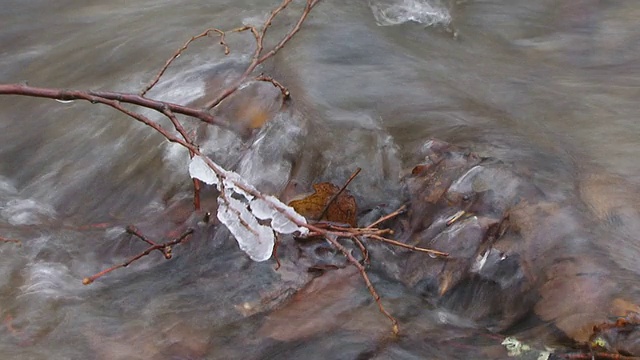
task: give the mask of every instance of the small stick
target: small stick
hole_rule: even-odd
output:
[[[402,205],[402,206],[393,212],[387,215],[380,218],[371,224],[366,227],[367,229],[376,227],[378,225],[383,222],[399,215],[403,213],[406,209],[406,205]]]
[[[363,256],[362,264],[368,264],[369,262],[369,255],[368,251],[360,239],[356,236],[352,236],[351,238],[356,244],[359,248]]]
[[[15,243],[19,245],[20,245],[23,243],[19,240],[11,239],[3,237],[0,237],[0,242],[11,243]]]
[[[354,172],[349,178],[343,186],[337,193],[332,196],[325,206],[321,214],[318,219],[319,220],[320,220],[325,216],[327,211],[330,206],[347,187],[360,172],[361,170],[362,169],[358,167]]]
[[[193,145],[194,142],[182,125],[175,114],[167,107],[165,107],[162,112],[166,117],[170,119],[176,130],[183,138],[187,142]],[[193,200],[194,210],[197,211],[201,210],[200,192],[201,185],[199,180],[195,178],[192,179],[194,193],[193,194]],[[194,158],[195,154],[192,149],[188,149],[190,158]]]
[[[263,25],[260,32],[254,27],[249,27],[255,38],[256,46],[251,62],[242,75],[216,97],[205,105],[205,109],[209,110],[213,108],[235,92],[245,81],[252,72],[261,64],[273,56],[292,39],[295,34],[300,31],[302,25],[307,18],[310,12],[317,4],[321,0],[307,0],[306,5],[296,23],[282,39],[269,51],[263,54],[264,46],[264,39],[269,28],[274,18],[290,4],[293,0],[283,0],[280,6],[273,10]]]
[[[619,354],[608,353],[600,352],[595,352],[591,353],[576,353],[562,354],[557,356],[564,359],[577,360],[586,360],[599,359],[622,360],[626,360],[639,359],[639,357],[633,356],[627,356]]]
[[[158,244],[153,241],[149,239],[143,234],[140,232],[138,228],[133,225],[129,225],[126,229],[126,232],[137,237],[141,240],[152,246],[157,246]]]
[[[381,298],[375,289],[369,278],[363,265],[355,259],[349,250],[337,241],[337,236],[331,234],[327,234],[324,238],[328,241],[345,255],[351,264],[353,264],[359,271],[366,284],[367,288],[373,297],[378,306],[379,310],[383,315],[389,319],[392,324],[392,331],[394,335],[398,335],[399,331],[398,321],[385,309],[381,301]]]
[[[393,229],[365,228],[355,228],[349,227],[346,223],[343,227],[342,224],[323,222],[319,222],[314,225],[321,229],[338,233],[347,235],[346,234],[359,236],[364,235],[376,235],[393,234]]]
[[[264,75],[265,74],[261,74],[254,79],[258,81],[269,82],[279,89],[281,92],[283,96],[283,100],[287,101],[290,97],[290,93],[288,89],[283,85],[272,77]]]
[[[278,236],[276,236],[273,249],[273,256],[276,262],[276,266],[274,269],[276,272],[281,266],[281,264],[279,258],[277,254],[277,251],[280,241]]]
[[[23,84],[0,84],[0,95],[19,95],[54,99],[66,101],[75,100],[83,100],[88,101],[94,104],[99,103],[110,106],[122,112],[139,121],[141,121],[150,126],[151,120],[142,121],[141,118],[147,118],[141,114],[134,113],[121,107],[119,103],[126,103],[140,106],[162,112],[165,108],[169,108],[175,113],[179,113],[196,118],[206,123],[217,125],[228,128],[229,124],[217,119],[207,111],[193,107],[189,107],[168,102],[151,99],[134,94],[108,91],[83,91],[52,88],[47,88],[35,87]],[[160,132],[161,127],[151,126],[155,129]]]
[[[174,127],[183,138],[184,140],[188,142],[193,143],[187,132],[182,125],[173,112],[169,107],[166,107],[162,109],[162,113],[171,121],[174,126]]]
[[[170,259],[171,257],[171,247],[182,242],[195,231],[193,229],[189,229],[183,233],[180,237],[162,244],[158,244],[148,239],[143,235],[139,233],[135,227],[129,226],[127,229],[128,232],[138,237],[149,244],[154,244],[142,252],[122,263],[111,267],[89,277],[85,277],[82,282],[85,285],[89,285],[99,278],[117,269],[125,267],[156,250],[159,250],[165,254],[165,258]]]
[[[179,57],[188,47],[192,42],[200,38],[207,36],[212,32],[217,32],[220,36],[220,43],[224,48],[225,55],[229,54],[230,50],[228,46],[225,41],[225,32],[216,28],[210,28],[197,35],[190,38],[182,47],[175,51],[173,55],[166,61],[164,65],[149,84],[140,92],[139,96],[145,96],[148,91],[156,85],[169,66],[171,65],[173,61]]]
[[[466,214],[466,211],[464,210],[460,210],[450,217],[446,222],[446,226],[448,227],[452,225]]]
[[[113,226],[113,224],[106,222],[102,222],[104,223],[97,223],[78,226],[62,226],[65,228],[77,230],[81,231],[88,230],[97,230],[106,229],[109,227]]]
[[[404,243],[397,241],[389,239],[376,235],[363,235],[363,236],[377,240],[397,246],[405,248],[416,251],[423,252],[443,257],[448,257],[449,253],[442,252],[434,250],[408,245]]]
[[[201,203],[200,196],[201,184],[199,180],[195,178],[192,179],[193,187],[193,202],[194,210],[197,211],[201,210]]]

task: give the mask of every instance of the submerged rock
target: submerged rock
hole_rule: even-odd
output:
[[[374,264],[382,257],[383,271],[423,295],[436,305],[446,307],[475,321],[493,331],[505,331],[518,326],[530,327],[536,324],[552,325],[564,335],[579,343],[585,343],[592,337],[594,327],[611,319],[637,310],[637,287],[626,281],[637,275],[617,265],[615,259],[600,245],[603,240],[588,230],[587,223],[594,218],[579,199],[568,197],[564,201],[551,200],[527,178],[519,175],[506,164],[491,158],[483,158],[462,148],[433,140],[426,144],[427,152],[424,163],[417,165],[404,180],[408,198],[408,212],[398,220],[395,229],[399,239],[408,244],[450,253],[448,257],[433,258],[422,253],[401,249],[374,253]],[[633,353],[640,349],[626,349],[625,353]],[[617,346],[610,344],[611,351]]]

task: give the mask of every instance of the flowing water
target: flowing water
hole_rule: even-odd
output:
[[[640,31],[636,25],[640,12],[638,1],[469,0],[465,1],[390,0],[346,1],[322,0],[296,38],[263,69],[291,89],[293,103],[280,112],[278,94],[269,84],[251,86],[217,113],[228,121],[246,122],[265,117],[274,118],[254,133],[200,128],[202,147],[221,163],[235,169],[264,191],[280,194],[292,178],[303,189],[320,180],[341,183],[358,167],[364,169],[350,187],[363,210],[381,204],[398,205],[400,176],[420,160],[417,150],[431,137],[474,148],[483,155],[497,157],[523,171],[550,198],[582,197],[595,214],[615,211],[624,226],[593,225],[588,232],[602,235],[601,247],[620,259],[621,267],[637,273],[640,185],[640,104]],[[82,102],[60,103],[52,100],[5,96],[0,97],[0,237],[22,241],[0,244],[0,357],[10,359],[219,359],[307,358],[334,359],[498,358],[507,356],[498,336],[453,313],[429,306],[418,296],[372,271],[373,280],[408,335],[392,342],[387,336],[389,329],[356,273],[341,269],[296,297],[293,306],[271,312],[310,277],[286,259],[280,272],[273,271],[274,262],[251,263],[223,229],[200,227],[191,241],[176,248],[171,262],[156,253],[89,286],[82,286],[82,279],[145,249],[124,233],[125,226],[134,223],[153,238],[172,237],[194,219],[189,217],[188,154],[145,127],[110,109]],[[261,21],[277,2],[241,0],[186,1],[29,1],[5,0],[0,11],[0,82],[64,88],[139,91],[183,41],[211,26],[228,29]],[[247,34],[228,35],[231,53],[225,57],[215,38],[201,40],[180,57],[149,96],[181,103],[202,103],[250,61],[253,39]],[[279,17],[270,33],[272,42],[295,21],[300,3]],[[281,258],[296,252],[285,244]]]

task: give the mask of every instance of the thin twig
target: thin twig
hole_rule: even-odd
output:
[[[19,240],[11,239],[3,237],[0,237],[0,242],[11,243],[15,243],[19,245],[20,245],[23,243]]]
[[[636,360],[640,359],[640,357],[634,356],[627,356],[619,354],[599,352],[594,352],[590,353],[577,353],[559,354],[558,357],[563,359],[574,360],[593,360],[591,359],[600,360]]]
[[[194,210],[197,211],[201,210],[201,202],[200,195],[201,187],[201,183],[198,179],[194,178],[192,178],[193,188],[193,202]]]
[[[300,17],[297,22],[287,35],[281,39],[281,41],[268,52],[261,57],[258,61],[259,64],[265,61],[269,58],[273,56],[290,41],[293,36],[300,30],[302,25],[308,16],[310,12],[317,4],[321,0],[307,0],[306,5]],[[272,18],[268,20],[270,25]],[[286,0],[285,0],[285,2],[291,2]]]
[[[167,69],[172,63],[176,59],[185,51],[192,42],[200,38],[207,36],[212,32],[217,32],[220,36],[220,44],[224,47],[224,51],[225,55],[228,55],[230,51],[229,47],[225,41],[225,32],[216,28],[210,28],[197,35],[192,37],[167,60],[164,65],[159,71],[153,79],[139,94],[139,95],[144,97],[148,91],[152,89],[156,85]]]
[[[386,317],[387,317],[392,324],[392,331],[395,336],[399,333],[399,327],[398,322],[385,308],[381,301],[381,298],[375,289],[368,276],[365,267],[356,259],[353,256],[349,250],[339,243],[336,236],[332,234],[327,234],[324,238],[345,255],[351,264],[355,266],[359,271],[366,284],[367,288],[378,306],[380,312]]]
[[[258,198],[266,200],[265,196],[252,187],[236,181],[229,172],[219,166],[202,154],[197,146],[191,141],[174,114],[181,114],[196,118],[207,123],[228,127],[228,125],[215,118],[207,111],[162,101],[147,98],[142,95],[102,91],[81,91],[33,87],[22,84],[0,84],[0,94],[8,94],[50,98],[64,101],[75,100],[84,100],[107,105],[152,128],[161,134],[169,141],[179,144],[189,150],[190,154],[201,156],[207,164],[220,179],[231,179],[236,187]],[[256,48],[251,62],[243,74],[217,97],[207,104],[207,109],[211,109],[236,91],[246,80],[256,67],[274,55],[298,32],[309,13],[320,0],[307,0],[305,8],[294,27],[267,53],[262,54],[264,38],[275,16],[290,4],[293,0],[284,0],[281,5],[272,12],[265,22],[260,32],[254,27],[240,28],[236,31],[250,30],[256,39]],[[370,280],[363,265],[358,262],[348,250],[336,240],[341,236],[349,237],[366,232],[372,235],[373,229],[354,231],[329,231],[304,222],[291,215],[289,211],[277,204],[272,204],[267,200],[273,208],[298,225],[306,227],[311,231],[323,234],[328,241],[345,255],[349,261],[359,270],[380,311],[391,321],[394,335],[399,332],[398,322],[384,307],[378,294]],[[181,242],[194,232],[190,229],[178,238],[162,244],[158,244],[143,236],[138,236],[150,245],[147,249],[121,264],[111,267],[83,280],[83,284],[89,284],[101,277],[119,268],[125,267],[156,250],[160,250],[168,259],[171,254],[171,247]],[[162,113],[171,120],[181,137],[175,135],[169,132],[158,123],[139,113],[123,107],[122,102],[155,110]],[[185,49],[179,51],[168,61],[149,87],[153,87],[173,60]],[[263,81],[268,81],[282,89],[287,89],[276,81],[265,77]],[[228,201],[223,193],[221,197],[222,201]],[[224,42],[224,35],[221,33],[221,41]],[[348,182],[336,196],[346,188]]]
[[[256,81],[269,82],[274,85],[274,87],[278,88],[281,92],[283,96],[283,100],[288,100],[290,97],[290,91],[282,84],[273,78],[269,76],[263,75],[265,74],[261,74],[255,78]]]
[[[362,264],[369,264],[369,254],[367,249],[360,239],[356,236],[352,236],[351,238],[354,242],[359,248],[363,256]]]
[[[173,103],[146,98],[135,94],[105,91],[83,91],[52,88],[47,88],[35,87],[23,84],[0,84],[0,95],[19,95],[54,99],[63,101],[78,100],[85,100],[94,103],[98,103],[109,104],[109,101],[114,101],[136,105],[162,112],[166,107],[173,112],[189,116],[200,120],[207,123],[224,127],[229,127],[229,124],[218,119],[206,111]]]
[[[316,220],[321,220],[326,214],[330,206],[333,204],[340,194],[342,194],[347,187],[353,180],[361,171],[361,168],[358,167],[352,174],[338,192],[334,194],[326,204],[318,219]]]
[[[136,232],[130,232],[146,242],[156,244],[149,247],[142,252],[122,263],[111,267],[89,277],[85,277],[82,281],[84,285],[89,285],[99,278],[117,269],[125,267],[156,250],[161,250],[167,259],[171,258],[171,247],[182,242],[195,231],[190,228],[177,238],[162,244],[158,244],[148,239],[138,232],[135,227],[132,226],[127,228],[127,232],[130,229]]]
[[[324,231],[322,232],[330,231],[335,233],[344,234],[343,236],[357,236],[376,235],[381,236],[387,234],[392,234],[393,230],[389,229],[369,228],[354,228],[346,226],[343,226],[343,224],[339,224],[324,222],[318,222],[314,225]]]
[[[193,145],[195,145],[194,141],[189,135],[175,115],[169,108],[163,109],[163,113],[166,117],[170,119],[175,128],[185,141]],[[201,185],[199,180],[195,178],[192,179],[193,187],[193,203],[195,212],[201,210],[200,189]],[[195,155],[193,151],[189,149],[189,155],[192,159]]]
[[[374,228],[380,224],[381,223],[397,216],[405,212],[406,209],[406,205],[402,205],[402,206],[393,212],[387,215],[380,218],[371,224],[366,227],[367,228]]]
[[[415,251],[431,254],[436,256],[447,257],[449,256],[449,253],[437,251],[435,250],[418,247],[410,245],[397,241],[389,239],[376,235],[362,235],[365,237],[377,240],[394,245],[400,247],[409,249]]]
[[[249,75],[253,73],[257,66],[258,66],[273,56],[300,30],[302,25],[315,5],[320,1],[318,0],[307,0],[304,10],[293,28],[282,38],[280,42],[264,55],[261,55],[264,48],[264,38],[274,18],[290,4],[293,0],[284,0],[279,7],[273,10],[263,25],[261,31],[257,31],[254,26],[250,28],[256,40],[256,48],[251,62],[246,69],[243,74],[217,96],[206,104],[205,108],[210,110],[219,104],[233,93],[245,82]]]
[[[168,108],[163,108],[162,113],[173,123],[174,127],[183,138],[186,141],[193,144],[193,142],[188,134],[180,122],[172,111]]]
[[[152,246],[156,246],[159,245],[155,242],[149,239],[143,234],[133,225],[130,225],[126,227],[126,231],[127,233],[135,236],[141,240]]]
[[[276,266],[274,269],[276,272],[281,266],[281,265],[277,252],[279,246],[280,240],[276,233],[276,237],[275,240],[272,255],[273,253],[273,258],[274,258],[276,262]]]

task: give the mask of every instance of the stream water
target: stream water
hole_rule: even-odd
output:
[[[264,191],[280,195],[292,179],[303,190],[322,180],[342,184],[357,166],[364,169],[349,187],[362,209],[398,205],[400,177],[420,161],[419,149],[430,138],[443,139],[514,165],[551,199],[580,198],[594,224],[586,229],[622,268],[639,274],[640,138],[640,45],[640,4],[636,1],[558,0],[384,0],[352,1],[322,0],[295,39],[262,69],[290,88],[293,99],[289,108],[280,112],[278,93],[269,84],[251,86],[217,112],[217,116],[241,125],[265,117],[273,119],[254,133],[199,128],[203,148],[219,162],[239,172]],[[123,232],[132,223],[151,237],[167,239],[195,220],[189,214],[188,154],[142,125],[100,105],[9,96],[0,99],[0,237],[22,241],[20,245],[0,242],[0,357],[8,359],[334,359],[507,358],[501,335],[489,332],[463,316],[427,305],[419,296],[372,270],[372,277],[389,310],[397,316],[406,336],[390,341],[387,320],[381,316],[357,273],[347,269],[328,272],[284,309],[279,306],[312,276],[285,259],[297,250],[285,244],[282,249],[283,269],[274,272],[274,262],[252,263],[223,229],[200,227],[191,241],[175,248],[171,262],[156,253],[89,286],[82,286],[82,278],[122,261],[145,248]],[[34,86],[138,92],[185,40],[211,26],[227,29],[262,21],[277,1],[226,0],[32,1],[4,0],[0,12],[0,83],[27,82]],[[227,36],[231,51],[226,57],[214,37],[193,44],[169,70],[149,97],[183,103],[202,103],[249,62],[254,40],[247,33]],[[277,18],[270,34],[272,42],[295,22],[301,3]],[[528,334],[530,340],[544,350],[545,337]],[[611,271],[611,283],[616,284],[628,275]],[[205,193],[205,209],[216,201]],[[610,222],[594,221],[615,213]]]

